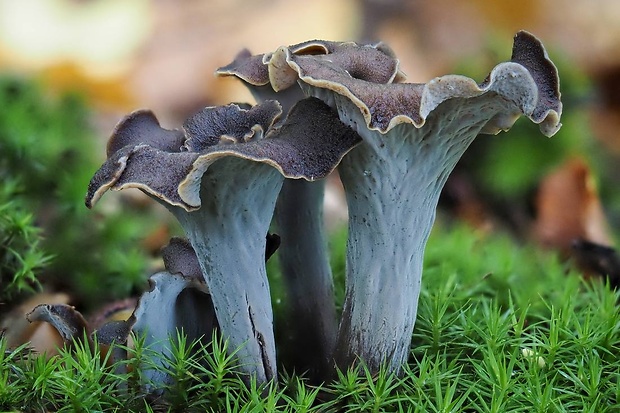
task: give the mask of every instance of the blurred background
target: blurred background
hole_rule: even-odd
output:
[[[167,128],[179,127],[184,118],[205,106],[254,100],[238,80],[215,78],[213,70],[232,61],[237,52],[245,47],[258,54],[308,39],[382,41],[393,47],[410,82],[425,82],[439,75],[458,73],[482,81],[496,63],[509,59],[514,33],[525,28],[541,39],[559,70],[564,108],[563,127],[553,139],[545,139],[535,126],[522,119],[509,134],[479,137],[455,170],[442,195],[439,220],[462,220],[481,232],[506,231],[518,242],[535,243],[571,259],[586,275],[605,274],[613,280],[619,276],[614,242],[620,227],[620,3],[614,0],[423,1],[409,0],[251,0],[1,0],[0,7],[0,232],[2,247],[0,261],[0,321],[4,326],[16,322],[8,312],[32,308],[35,302],[70,302],[89,313],[104,306],[123,307],[117,300],[134,296],[142,289],[149,274],[160,265],[158,251],[177,230],[171,217],[135,190],[105,197],[93,212],[82,205],[89,179],[105,158],[105,142],[116,122],[126,113],[139,108],[151,108]],[[346,211],[337,178],[333,178],[326,201],[327,219],[331,229],[345,224]],[[28,294],[39,287],[40,278],[45,296]]]
[[[335,40],[384,41],[394,49],[411,81],[422,82],[471,62],[482,76],[498,59],[509,56],[512,36],[520,29],[531,31],[543,40],[556,59],[569,61],[568,68],[581,71],[597,82],[610,81],[619,58],[620,8],[614,0],[530,0],[501,2],[444,0],[430,2],[411,0],[276,1],[216,0],[135,0],[130,2],[119,0],[34,0],[26,1],[0,1],[0,68],[4,71],[43,79],[48,87],[58,90],[80,91],[98,108],[121,112],[145,105],[172,119],[206,103],[226,103],[232,100],[251,99],[240,84],[216,79],[212,74],[215,68],[229,62],[240,49],[247,48],[256,53],[273,50],[277,47],[315,38]]]

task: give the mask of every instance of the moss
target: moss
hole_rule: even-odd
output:
[[[162,368],[177,378],[167,391],[168,398],[153,400],[132,384],[139,380],[137,367],[149,351],[138,343],[129,362],[133,368],[128,374],[119,374],[115,367],[102,367],[98,350],[79,347],[73,352],[62,352],[58,359],[45,360],[41,357],[24,357],[0,347],[0,406],[5,409],[71,406],[75,409],[113,411],[119,409],[139,412],[170,409],[174,411],[242,411],[371,412],[424,411],[480,412],[497,411],[616,411],[620,405],[618,386],[620,375],[620,309],[617,305],[620,295],[598,279],[586,281],[560,263],[553,254],[540,252],[531,246],[517,245],[507,236],[480,234],[464,226],[449,227],[439,224],[434,230],[428,244],[422,293],[409,363],[401,378],[382,371],[373,377],[367,370],[341,372],[333,381],[317,387],[310,386],[299,374],[283,374],[280,386],[248,386],[233,374],[235,363],[225,344],[215,339],[212,346],[189,351],[199,345],[179,338],[170,359]],[[333,241],[332,257],[343,255],[344,244]],[[74,382],[89,382],[88,392],[74,388]],[[99,394],[98,383],[104,393],[101,398],[91,398],[89,392]]]
[[[36,82],[11,76],[3,75],[0,79],[0,180],[14,182],[19,203],[6,206],[7,210],[17,209],[30,216],[29,220],[42,229],[37,236],[44,238],[36,246],[55,258],[37,272],[41,280],[56,287],[70,290],[77,303],[92,308],[108,300],[125,296],[145,283],[148,258],[139,244],[149,230],[149,215],[128,207],[123,213],[109,212],[94,216],[84,207],[84,194],[92,173],[98,166],[95,134],[90,125],[90,115],[85,102],[77,93],[58,96],[48,96]],[[31,283],[35,279],[30,275]]]

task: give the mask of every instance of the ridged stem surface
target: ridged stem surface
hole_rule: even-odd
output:
[[[259,383],[277,378],[276,357],[270,291],[265,268],[265,247],[267,234],[283,178],[277,170],[268,165],[235,158],[225,158],[215,162],[202,177],[201,194],[202,205],[197,211],[187,212],[179,208],[170,208],[181,224],[195,251],[212,298],[220,329],[231,351],[239,349],[237,356],[241,364],[240,368],[243,373],[255,375]]]

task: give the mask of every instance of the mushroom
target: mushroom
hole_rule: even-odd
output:
[[[171,378],[164,367],[173,356],[171,345],[177,338],[180,333],[185,335],[188,342],[193,343],[199,341],[207,345],[206,340],[210,339],[217,327],[217,321],[211,296],[203,278],[196,254],[187,240],[180,238],[172,238],[167,246],[162,249],[162,254],[165,270],[152,275],[149,279],[149,290],[142,294],[133,313],[127,322],[134,334],[144,339],[145,355],[146,359],[142,373],[147,389],[150,393],[159,392],[168,385],[172,384]]]
[[[499,63],[481,85],[464,76],[450,75],[436,78],[425,84],[403,84],[399,71],[390,65],[390,59],[381,60],[370,54],[372,46],[349,43],[340,48],[330,48],[330,42],[315,41],[312,53],[301,54],[282,46],[271,57],[268,67],[271,87],[277,91],[286,89],[298,81],[306,95],[318,97],[337,110],[341,120],[359,133],[364,141],[344,158],[338,169],[345,188],[349,212],[349,237],[347,243],[347,276],[346,295],[336,346],[336,364],[345,369],[360,358],[373,371],[378,371],[381,364],[386,363],[390,371],[398,372],[408,357],[421,283],[423,253],[434,218],[440,192],[450,172],[473,139],[480,133],[494,134],[509,129],[521,114],[540,125],[543,135],[552,136],[559,128],[561,108],[557,71],[539,40],[524,31],[515,36],[511,62]],[[368,76],[367,72],[377,73],[378,82]],[[384,81],[386,74],[392,74],[392,84]]]
[[[211,295],[221,332],[240,360],[240,372],[254,375],[259,383],[276,378],[275,349],[272,312],[265,266],[266,236],[283,178],[314,180],[328,175],[351,148],[359,142],[359,138],[352,130],[341,123],[334,111],[318,99],[308,98],[297,103],[281,126],[273,126],[282,109],[277,102],[267,101],[253,107],[231,104],[226,106],[205,108],[185,122],[182,131],[162,129],[153,113],[146,111],[133,112],[118,124],[108,144],[108,159],[92,178],[86,198],[86,206],[91,207],[107,189],[139,188],[167,207],[180,222],[198,257],[202,273]]]
[[[111,320],[97,327],[87,323],[81,313],[71,306],[64,304],[42,304],[34,308],[27,316],[29,322],[42,321],[47,322],[58,331],[66,345],[72,346],[79,340],[86,338],[89,346],[93,346],[93,337],[99,346],[103,355],[113,351],[108,357],[108,363],[114,363],[127,358],[127,345],[132,332],[143,338],[143,344],[145,348],[142,372],[145,386],[149,393],[161,392],[167,385],[172,384],[171,378],[166,371],[167,358],[172,357],[172,346],[181,331],[185,335],[190,343],[210,338],[217,327],[213,305],[207,288],[204,282],[197,257],[188,241],[180,238],[173,238],[167,246],[162,249],[165,270],[152,275],[149,279],[150,289],[142,294],[131,315],[127,320]],[[117,367],[117,373],[124,373],[125,364],[119,363]]]
[[[45,322],[50,324],[60,335],[64,343],[71,345],[76,341],[87,337],[88,325],[82,314],[75,310],[75,307],[65,304],[39,304],[30,312],[26,316],[26,320],[31,323],[36,322]]]
[[[128,359],[128,347],[131,330],[131,324],[124,320],[114,320],[106,323],[92,333],[98,345],[102,355],[107,362],[107,365],[114,365],[114,373],[120,376],[127,372],[127,365],[122,362]]]
[[[337,326],[332,274],[327,251],[327,242],[323,222],[323,209],[325,180],[311,182],[300,180],[285,180],[276,205],[274,218],[283,242],[279,252],[279,259],[288,295],[288,312],[285,323],[285,344],[281,352],[290,358],[291,368],[306,371],[311,379],[323,380],[327,372],[332,368]],[[270,82],[270,77],[286,72],[286,66],[282,69],[273,65],[279,61],[272,59],[273,54],[252,55],[247,49],[237,54],[233,62],[218,69],[215,73],[220,76],[233,76],[243,81],[257,101],[276,100],[281,104],[285,114],[298,101],[305,97],[300,87],[279,87],[276,93]],[[381,73],[375,70],[359,71],[359,79],[383,83],[391,82],[395,77],[403,77],[398,70],[398,62],[389,48],[380,43],[365,49],[367,59],[377,61],[385,71]],[[297,55],[311,55],[316,53],[341,54],[343,50],[356,47],[354,43],[308,41],[291,46],[287,50]],[[293,76],[287,86],[296,84]]]

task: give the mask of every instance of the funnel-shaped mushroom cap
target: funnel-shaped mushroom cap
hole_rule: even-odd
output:
[[[519,114],[523,114],[541,125],[541,131],[546,135],[551,136],[559,129],[559,119],[562,109],[557,71],[539,40],[529,33],[521,32],[516,35],[511,62],[502,63],[495,68],[484,83],[479,84],[464,76],[450,75],[437,78],[426,84],[386,84],[368,79],[360,80],[359,75],[340,62],[365,60],[365,46],[350,47],[345,50],[351,55],[346,59],[340,58],[334,60],[331,54],[298,55],[288,48],[279,48],[271,58],[269,67],[271,84],[276,88],[281,84],[286,85],[294,75],[301,81],[302,88],[308,93],[319,97],[333,106],[339,105],[336,95],[344,97],[354,105],[349,109],[341,108],[341,119],[346,122],[346,111],[356,110],[362,113],[365,125],[359,126],[384,133],[402,123],[409,123],[419,128],[424,125],[429,115],[442,103],[451,99],[473,98],[491,93],[514,104],[514,114],[505,114],[490,121],[483,131],[491,134],[510,127]],[[271,71],[271,67],[287,69]],[[320,90],[334,92],[329,95]],[[366,61],[368,67],[374,62]]]
[[[387,83],[404,80],[404,75],[399,69],[399,62],[390,48],[382,43],[361,46],[353,42],[336,42],[317,40],[313,40],[286,47],[282,47],[273,53],[253,55],[246,49],[242,50],[230,64],[217,69],[216,74],[220,76],[235,76],[247,83],[254,86],[272,85],[275,91],[281,91],[295,84],[298,76],[282,58],[284,54],[291,54],[297,56],[314,56],[324,59],[326,64],[331,65],[339,70],[343,69],[355,78],[375,83]]]
[[[183,132],[164,130],[150,111],[137,111],[125,118],[116,128],[108,144],[109,158],[91,180],[86,198],[86,205],[91,208],[107,189],[138,188],[170,205],[180,207],[187,211],[197,210],[201,206],[200,187],[201,177],[214,162],[225,157],[234,157],[267,164],[277,169],[284,177],[311,180],[322,178],[331,172],[349,150],[359,142],[359,137],[340,122],[331,109],[317,99],[305,99],[297,104],[291,111],[284,124],[278,128],[271,128],[280,113],[278,102],[268,101],[249,109],[233,104],[222,107],[209,107],[187,120]],[[179,139],[181,133],[185,138]]]

